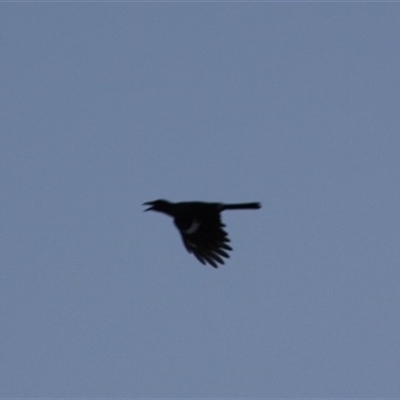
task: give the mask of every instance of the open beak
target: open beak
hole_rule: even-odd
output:
[[[153,204],[154,206],[153,202],[154,203],[153,201],[151,201],[143,203],[143,205],[147,205],[151,207],[149,207],[143,211],[146,211],[153,210]]]

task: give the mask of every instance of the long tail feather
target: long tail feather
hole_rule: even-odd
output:
[[[247,203],[229,204],[223,204],[222,206],[222,210],[244,209],[259,209],[261,208],[261,204],[257,202],[250,202],[252,203]]]

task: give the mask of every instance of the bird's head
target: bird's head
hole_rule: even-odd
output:
[[[143,203],[144,204],[142,205],[151,206],[144,210],[145,211],[151,211],[149,210],[155,211],[164,212],[169,209],[169,208],[171,204],[169,201],[163,199],[159,199],[157,200],[151,201]]]

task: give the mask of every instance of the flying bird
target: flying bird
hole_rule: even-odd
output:
[[[157,211],[168,215],[173,218],[175,225],[179,231],[185,247],[189,253],[193,253],[196,258],[203,264],[208,264],[217,269],[220,264],[224,264],[224,258],[229,258],[229,252],[233,249],[229,244],[230,240],[227,233],[224,229],[225,225],[221,220],[221,212],[227,210],[250,209],[257,209],[261,208],[261,204],[257,202],[233,204],[202,202],[197,201],[193,202],[182,202],[174,203],[161,199],[153,201],[149,201],[142,205],[150,206],[144,211]]]

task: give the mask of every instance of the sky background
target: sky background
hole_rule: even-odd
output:
[[[4,3],[0,5],[1,147],[1,332],[0,397],[400,397],[400,339],[400,5],[395,3]],[[230,261],[217,270],[203,265],[185,251],[170,218],[157,213],[143,213],[142,203],[156,198],[234,202],[261,201],[262,210],[229,212],[223,214],[234,248]]]

